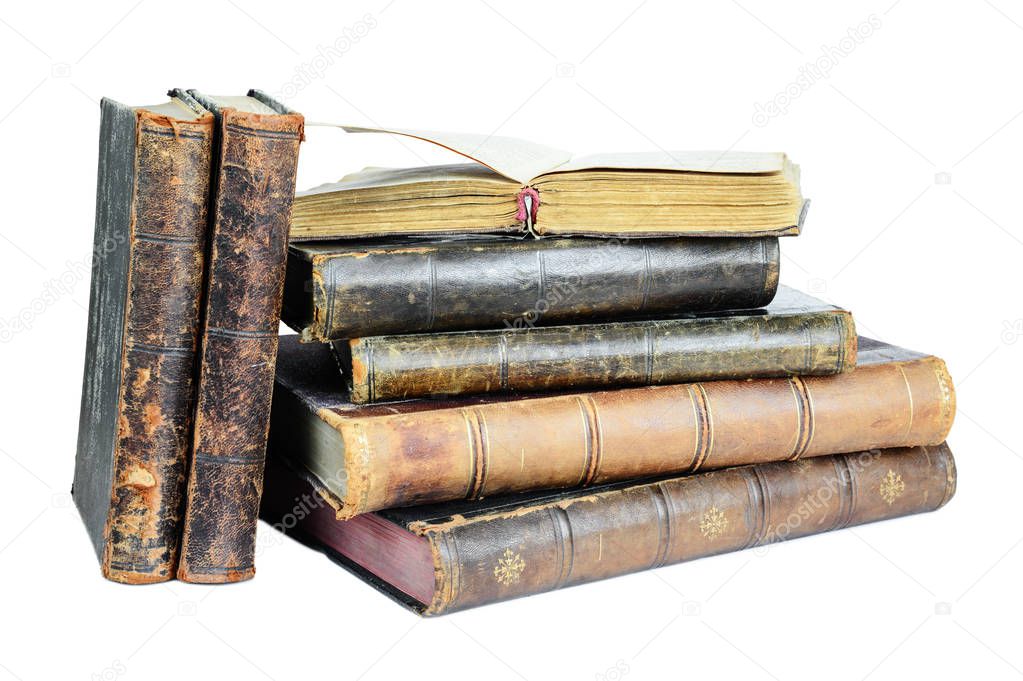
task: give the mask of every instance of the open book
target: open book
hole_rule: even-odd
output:
[[[332,183],[298,193],[293,208],[292,239],[348,238],[391,234],[453,234],[533,231],[536,235],[554,234],[644,236],[694,235],[711,236],[797,235],[805,206],[799,187],[799,168],[782,153],[724,151],[613,153],[577,156],[565,151],[509,137],[340,126],[347,131],[396,134],[430,142],[460,154],[473,162],[403,169],[369,168]]]

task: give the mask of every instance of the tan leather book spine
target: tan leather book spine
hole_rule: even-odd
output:
[[[435,597],[422,614],[434,615],[709,556],[861,524],[939,509],[954,495],[956,484],[955,462],[946,444],[930,447],[877,451],[728,469],[589,495],[577,495],[544,504],[529,505],[471,518],[456,517],[445,522],[414,523],[408,529],[428,537],[433,552],[436,578]]]
[[[325,407],[318,410],[319,417],[342,435],[344,450],[343,488],[341,518],[385,508],[538,489],[585,486],[627,479],[809,457],[877,448],[940,444],[951,427],[955,409],[952,381],[942,360],[917,354],[913,359],[872,363],[835,376],[705,382],[469,404],[465,406],[391,413],[382,408],[371,415],[351,415]]]
[[[216,100],[192,93],[217,115],[220,140],[212,231],[195,430],[178,578],[189,582],[216,583],[242,581],[253,577],[256,523],[261,490],[278,335],[288,233],[300,142],[303,137],[304,117],[294,112],[256,113],[218,104]]]

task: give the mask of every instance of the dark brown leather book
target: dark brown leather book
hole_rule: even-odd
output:
[[[354,404],[442,395],[477,394],[508,391],[539,391],[679,383],[689,381],[835,374],[855,366],[856,336],[851,313],[783,286],[773,302],[765,308],[739,312],[690,314],[656,320],[518,329],[367,337],[334,343]]]
[[[282,320],[309,340],[334,340],[388,334],[495,328],[526,328],[539,325],[617,321],[634,316],[756,308],[768,304],[776,293],[780,258],[777,238],[712,238],[609,240],[578,238],[536,239],[460,239],[382,243],[335,242],[294,244],[290,251]]]
[[[106,578],[124,583],[149,583],[172,579],[178,555],[188,449],[190,445],[199,314],[203,272],[214,117],[187,94],[173,90],[171,100],[163,105],[129,107],[107,99],[102,100],[96,217],[85,368],[73,492]]]
[[[255,531],[262,481],[290,218],[300,141],[303,137],[304,118],[258,91],[250,91],[247,97],[211,97],[192,91],[193,96],[216,114],[218,153],[214,170],[215,196],[211,213],[210,250],[196,416],[178,579],[193,582],[214,583],[244,580],[253,577]]]
[[[352,405],[327,345],[299,343],[297,336],[284,336],[277,371],[271,440],[287,444],[290,457],[319,477],[340,501],[340,518],[387,508],[550,488],[569,488],[637,478],[886,447],[933,445],[944,441],[954,416],[953,385],[942,360],[860,337],[857,369],[833,376],[720,381],[549,395],[504,395]]]
[[[633,482],[591,490],[382,511],[341,522],[334,515],[341,502],[316,479],[279,463],[274,449],[262,517],[280,530],[319,549],[369,583],[422,615],[436,615],[722,553],[941,508],[955,494],[956,465],[946,444],[926,447],[880,450],[734,468],[638,484]]]

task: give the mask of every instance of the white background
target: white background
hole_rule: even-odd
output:
[[[400,0],[306,6],[293,2],[119,0],[103,3],[5,3],[0,10],[0,125],[2,373],[0,452],[0,679],[314,678],[596,679],[731,676],[797,678],[1012,677],[1023,674],[1020,621],[1023,520],[1019,505],[1022,443],[1019,393],[1023,329],[1021,178],[1023,8],[1007,0],[968,2],[660,2],[582,3],[469,1],[447,5]],[[181,583],[131,588],[104,582],[70,497],[84,351],[100,96],[135,104],[159,101],[171,85],[233,95],[255,86],[280,95],[310,119],[517,135],[577,151],[726,148],[787,151],[803,167],[803,192],[814,200],[803,236],[783,240],[782,280],[852,309],[863,333],[945,357],[958,386],[959,412],[950,440],[960,468],[959,494],[939,512],[676,566],[431,620],[419,620],[328,561],[261,526],[257,579],[218,589]],[[367,165],[409,165],[452,159],[423,145],[312,128],[302,152],[299,186],[318,184]],[[828,69],[829,76],[799,79],[807,63]],[[782,105],[755,119],[753,114],[771,102]],[[847,39],[865,21],[869,36]]]

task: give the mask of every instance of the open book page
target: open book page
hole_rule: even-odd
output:
[[[783,172],[787,162],[785,154],[778,152],[702,151],[653,151],[649,152],[632,152],[591,154],[574,157],[550,172],[565,172],[589,169],[661,170],[666,171],[753,174]]]
[[[230,107],[243,112],[273,115],[279,113],[272,108],[254,97],[228,95],[213,97],[222,107]]]
[[[146,110],[154,113],[164,115],[174,119],[186,121],[192,121],[197,120],[207,114],[192,109],[187,104],[177,97],[173,97],[169,101],[159,104],[138,106],[133,108]]]
[[[384,133],[401,135],[429,142],[448,149],[479,163],[496,172],[525,186],[544,174],[592,169],[650,170],[731,174],[793,173],[795,169],[782,152],[706,151],[674,151],[618,152],[580,155],[515,138],[502,136],[391,128],[387,129],[337,125],[349,133]]]
[[[456,164],[410,168],[382,168],[372,167],[347,175],[337,182],[325,184],[295,193],[299,197],[331,192],[422,183],[445,183],[461,181],[478,187],[482,183],[491,183],[497,187],[504,188],[513,183],[513,181],[477,163]]]
[[[554,170],[572,158],[570,152],[523,140],[504,136],[403,129],[386,129],[339,125],[335,125],[351,133],[385,133],[401,135],[429,142],[448,149],[477,162],[508,178],[516,181],[525,186],[537,176]]]

